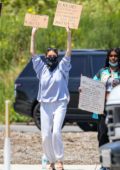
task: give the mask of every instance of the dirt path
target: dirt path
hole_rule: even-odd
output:
[[[64,162],[67,164],[99,164],[99,156],[97,138],[97,134],[94,132],[82,132],[78,133],[62,133],[64,144],[65,154],[64,158]],[[38,133],[28,133],[16,132],[12,131],[11,135],[12,153],[12,163],[19,164],[37,164],[41,163],[42,152],[41,139],[41,135]],[[0,163],[3,163],[3,157],[4,139],[4,133],[2,132],[0,132]]]

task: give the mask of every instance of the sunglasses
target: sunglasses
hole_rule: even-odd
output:
[[[57,50],[57,48],[54,48],[50,47],[46,50],[48,51],[53,50]]]
[[[50,46],[47,50],[47,52],[52,51],[54,51],[55,53],[59,53],[58,52],[57,48],[50,48]]]

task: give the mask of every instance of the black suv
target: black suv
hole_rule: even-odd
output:
[[[65,119],[64,124],[67,122],[77,122],[77,123],[83,130],[87,131],[96,130],[97,125],[97,121],[94,119],[92,119],[92,113],[91,113],[81,110],[78,109],[78,105],[79,95],[78,88],[80,84],[80,78],[81,74],[85,76],[90,77],[92,78],[97,72],[100,68],[104,66],[106,55],[107,50],[72,50],[72,61],[71,59],[72,68],[70,71],[69,84],[68,84],[70,95],[70,101],[68,106],[67,113]],[[40,127],[40,105],[37,100],[37,97],[39,80],[37,79],[35,71],[34,72],[32,62],[31,59],[17,78],[15,82],[15,97],[14,108],[16,112],[29,116],[33,117],[36,125],[39,129]],[[60,51],[59,54],[59,59],[60,59],[64,56],[65,52],[66,51]]]

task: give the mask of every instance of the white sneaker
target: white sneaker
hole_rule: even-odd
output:
[[[49,162],[45,154],[44,156],[43,154],[42,159],[42,170],[46,170],[47,168],[47,166]]]

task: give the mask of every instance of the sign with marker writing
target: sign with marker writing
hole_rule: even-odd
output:
[[[79,101],[78,108],[84,110],[91,112],[97,113],[99,114],[103,114],[104,109],[105,95],[105,86],[102,82],[94,80],[85,76],[81,76],[81,80],[80,87],[81,91],[79,97]]]
[[[24,24],[25,26],[29,26],[39,28],[47,28],[48,24],[48,18],[50,18],[46,15],[36,15],[27,13],[25,16]]]
[[[82,10],[82,5],[78,5],[66,2],[60,1],[59,1],[57,5],[57,7],[54,20],[53,25],[57,26],[66,27],[69,25],[70,28],[77,29],[79,25],[80,18]]]

